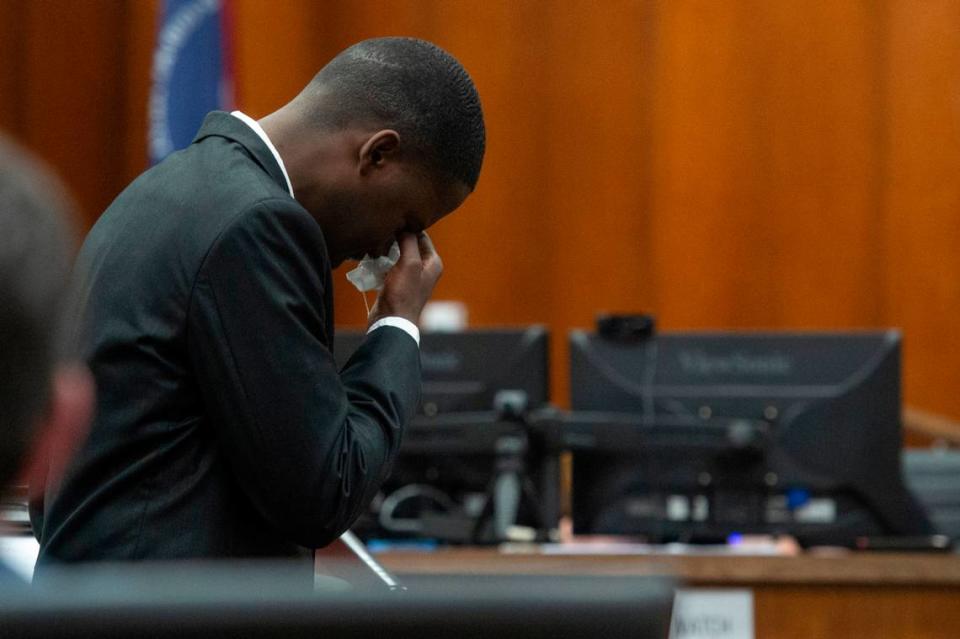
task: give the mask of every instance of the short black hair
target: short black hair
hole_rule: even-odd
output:
[[[73,244],[66,217],[69,206],[59,183],[48,171],[22,149],[0,136],[0,287],[0,488],[6,485],[20,467],[34,437],[33,426],[46,407],[51,383],[53,365],[59,355],[62,307],[67,290]]]
[[[474,188],[478,178],[485,149],[485,126],[479,97],[473,81],[459,62],[443,49],[427,41],[403,37],[386,37],[362,41],[341,52],[318,73],[307,89],[329,91],[335,99],[324,104],[322,113],[316,115],[323,125],[344,126],[357,121],[370,120],[397,130],[403,138],[412,139],[432,170]]]

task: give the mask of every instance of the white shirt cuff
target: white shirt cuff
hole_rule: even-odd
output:
[[[418,327],[413,323],[406,319],[395,316],[388,316],[378,320],[368,329],[367,334],[368,334],[381,327],[386,326],[390,326],[398,328],[404,331],[414,339],[419,347],[420,341],[420,332]]]

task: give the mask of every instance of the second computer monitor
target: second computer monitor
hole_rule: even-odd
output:
[[[566,435],[573,448],[573,516],[575,533],[639,534],[661,540],[724,537],[735,532],[792,533],[811,543],[845,543],[860,535],[927,533],[930,524],[902,483],[900,461],[900,335],[894,331],[831,333],[666,333],[642,339],[618,340],[587,332],[571,333],[571,403],[575,415]]]

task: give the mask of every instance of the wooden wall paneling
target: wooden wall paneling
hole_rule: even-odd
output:
[[[0,5],[0,127],[46,160],[61,175],[77,204],[76,227],[84,233],[121,188],[146,166],[145,146],[146,98],[149,81],[149,54],[153,41],[155,0],[127,3],[103,1],[65,4],[46,1],[4,0]]]
[[[121,167],[123,172],[121,188],[125,186],[146,169],[148,165],[147,139],[148,135],[148,104],[152,78],[153,54],[156,42],[159,0],[137,0],[126,4],[127,10],[124,33],[125,40],[123,66],[118,72],[121,87],[125,95],[125,113],[122,139],[124,150]]]
[[[434,236],[448,266],[435,297],[465,300],[474,325],[547,322],[554,331],[554,397],[565,403],[567,329],[590,325],[597,311],[652,311],[664,328],[903,326],[905,333],[905,385],[907,402],[960,419],[960,341],[954,338],[953,318],[960,314],[960,264],[955,255],[960,233],[959,41],[960,0],[868,3],[705,2],[568,0],[564,2],[435,0],[373,1],[233,0],[239,106],[259,118],[292,97],[333,54],[362,37],[409,34],[434,40],[458,56],[477,81],[488,117],[488,153],[478,189],[461,210],[436,226]],[[145,165],[146,108],[157,2],[0,0],[0,124],[58,169],[82,206],[84,228]],[[339,273],[337,315],[341,324],[364,324],[363,304]]]
[[[37,0],[24,4],[20,26],[27,34],[23,62],[26,81],[21,88],[22,112],[21,125],[22,139],[59,171],[80,204],[82,227],[90,225],[123,186],[123,178],[116,159],[122,152],[125,96],[122,82],[125,54],[126,4],[114,2],[64,3],[47,0]]]
[[[609,2],[599,6],[586,2],[559,3],[543,17],[549,26],[548,93],[541,115],[549,125],[541,165],[548,175],[542,207],[542,228],[534,243],[553,253],[549,303],[542,316],[549,321],[554,334],[552,351],[554,399],[566,406],[568,393],[568,363],[567,334],[572,327],[592,327],[597,313],[656,311],[651,249],[655,239],[651,230],[653,211],[649,201],[654,160],[651,147],[650,104],[655,86],[649,78],[656,64],[659,9],[655,3]]]
[[[310,0],[233,0],[236,88],[239,107],[254,118],[262,117],[272,112],[293,98],[337,49],[331,51],[329,43],[335,36],[329,17],[336,2],[314,2]]]
[[[354,43],[367,38],[393,36],[419,37],[436,41],[443,31],[443,27],[437,20],[442,4],[436,0],[371,0],[367,2],[357,3],[342,0],[334,5],[332,23],[335,27],[334,36],[335,45],[334,53]]]
[[[17,138],[21,128],[22,114],[22,103],[19,97],[25,81],[23,59],[25,52],[24,40],[27,35],[20,18],[23,12],[26,0],[0,0],[0,131]]]
[[[960,625],[960,610],[954,605],[956,590],[931,586],[896,586],[861,589],[850,586],[767,586],[755,589],[755,636],[759,638],[794,639],[845,637],[906,637],[925,639],[954,636]]]
[[[757,296],[747,287],[743,294],[747,309],[758,309],[770,302],[771,313],[762,319],[772,326],[826,328],[880,326],[885,295],[882,279],[883,247],[882,239],[883,103],[884,30],[880,9],[867,3],[822,2],[806,5],[801,13],[788,3],[762,3],[755,36],[759,44],[752,65],[760,75],[759,113],[762,123],[755,137],[763,149],[763,198],[752,214],[770,248],[759,252],[771,273],[770,288]]]
[[[876,76],[870,55],[875,49],[868,12],[854,4],[808,3],[801,12],[785,3],[737,3],[674,3],[665,5],[660,74],[656,92],[655,129],[657,168],[654,190],[657,291],[664,324],[679,327],[743,327],[860,325],[876,323],[876,244],[868,238],[876,219],[873,109]]]
[[[749,291],[768,291],[773,283],[770,271],[761,267],[766,243],[753,213],[763,204],[766,164],[757,124],[760,92],[756,66],[759,50],[751,33],[756,10],[741,3],[663,3],[653,106],[654,173],[651,199],[654,260],[651,275],[655,282],[658,315],[663,328],[717,327],[746,324],[758,311],[747,311]]]
[[[960,3],[955,0],[933,0],[919,4],[897,0],[887,3],[889,39],[886,127],[889,136],[885,170],[886,236],[888,251],[883,267],[890,299],[886,321],[905,329],[904,361],[905,393],[909,403],[956,419],[960,418],[960,339],[957,334],[960,311],[960,179],[960,43],[955,25],[960,24]]]

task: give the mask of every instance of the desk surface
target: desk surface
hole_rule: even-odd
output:
[[[385,567],[400,575],[454,574],[625,575],[672,575],[688,586],[750,588],[754,597],[756,639],[828,639],[852,637],[883,637],[887,639],[909,639],[960,636],[960,555],[888,553],[805,554],[800,556],[658,555],[582,555],[510,554],[491,549],[448,549],[430,553],[390,552],[377,555]]]
[[[536,553],[506,553],[490,548],[452,548],[428,552],[388,552],[377,555],[378,559],[387,569],[400,574],[522,574],[673,575],[690,584],[792,584],[952,586],[960,588],[960,554],[872,553],[810,554],[798,556],[663,555],[551,555]]]

